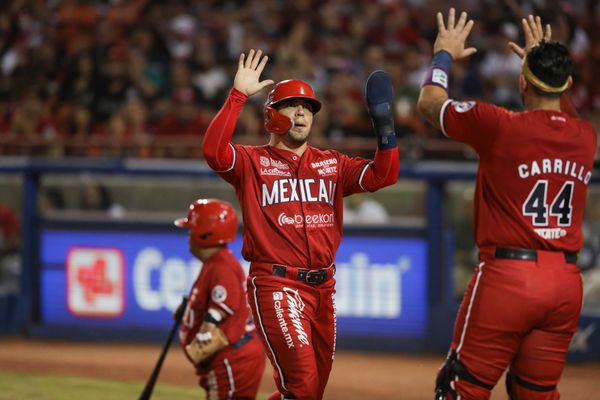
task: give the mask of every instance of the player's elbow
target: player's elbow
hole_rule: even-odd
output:
[[[426,96],[423,95],[423,92],[421,92],[417,104],[417,109],[421,116],[422,116],[430,122],[431,122],[431,115],[432,103],[431,99]]]
[[[417,110],[427,121],[435,127],[439,128],[439,113],[441,106],[447,98],[447,94],[439,88],[431,86],[422,87],[417,104]]]

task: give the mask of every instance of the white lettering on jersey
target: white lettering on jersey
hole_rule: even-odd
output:
[[[285,293],[289,312],[288,315],[296,333],[296,337],[301,344],[308,346],[309,344],[308,336],[302,324],[303,312],[305,305],[300,295],[298,290],[286,287],[282,288]]]
[[[311,202],[315,202],[319,201],[317,197],[312,195],[311,186],[315,181],[314,179],[305,179],[304,181],[306,196],[306,201]]]
[[[533,230],[541,237],[546,240],[559,239],[567,235],[567,231],[561,228],[537,228]]]
[[[322,179],[306,179],[288,178],[275,180],[270,188],[268,183],[262,183],[262,205],[263,207],[281,203],[294,202],[320,202],[334,205],[336,184],[334,181]]]
[[[543,174],[556,174],[569,176],[578,180],[587,185],[591,178],[591,171],[587,170],[585,166],[581,165],[576,162],[570,160],[552,159],[541,159],[541,169],[540,166],[540,162],[534,160],[528,163],[523,163],[518,165],[517,170],[519,177],[523,179]]]
[[[323,168],[328,167],[332,165],[336,165],[338,162],[338,160],[334,158],[329,158],[331,159],[327,159],[316,162],[312,162],[311,165],[312,169]]]
[[[260,175],[282,176],[284,176],[288,177],[292,174],[288,171],[284,171],[277,167],[274,167],[270,168],[260,168]]]
[[[302,228],[306,225],[307,228],[314,228],[333,227],[335,218],[333,212],[331,213],[324,213],[301,215],[300,214],[288,215],[284,213],[279,214],[277,221],[280,226],[291,225],[295,226],[297,228]]]

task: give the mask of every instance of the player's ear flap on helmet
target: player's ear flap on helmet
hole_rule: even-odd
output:
[[[294,123],[292,119],[284,115],[271,106],[265,106],[264,111],[264,123],[266,130],[270,133],[281,135],[285,134],[294,127]]]

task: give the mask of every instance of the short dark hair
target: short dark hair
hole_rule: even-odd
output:
[[[573,65],[569,52],[566,46],[556,41],[549,42],[545,41],[541,41],[539,45],[533,47],[527,55],[527,62],[530,70],[535,76],[548,85],[555,87],[562,87],[572,73]],[[536,93],[543,96],[554,97],[560,96],[560,93],[548,93],[541,90],[532,85]]]

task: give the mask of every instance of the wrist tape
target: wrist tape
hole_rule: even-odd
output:
[[[445,50],[441,50],[435,54],[424,78],[421,84],[421,88],[427,85],[432,85],[440,87],[448,92],[449,72],[453,59],[450,53]]]

